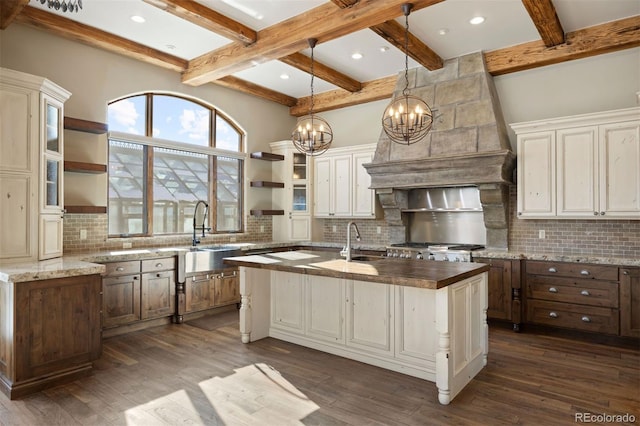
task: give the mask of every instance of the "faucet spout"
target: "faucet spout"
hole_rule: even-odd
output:
[[[198,200],[194,208],[193,221],[193,231],[192,246],[194,247],[201,242],[196,236],[196,231],[201,228],[202,231],[202,237],[205,238],[205,231],[210,228],[205,227],[209,205],[204,201]],[[204,208],[202,219],[202,223],[199,227],[197,224],[197,217],[198,207],[202,204]]]
[[[346,254],[346,261],[351,263],[352,259],[351,234],[352,225],[355,231],[356,240],[359,241],[361,240],[360,234],[357,226],[355,222],[351,221],[347,225],[347,240],[345,250],[343,250]]]

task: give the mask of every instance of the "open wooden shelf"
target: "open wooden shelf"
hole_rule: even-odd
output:
[[[284,188],[284,183],[282,182],[261,181],[251,181],[250,184],[251,187],[272,188]]]
[[[79,131],[89,133],[98,134],[102,134],[108,132],[108,128],[107,124],[98,122],[91,121],[69,117],[64,117],[64,129]]]
[[[107,206],[71,206],[65,205],[66,213],[71,214],[100,214],[107,213]]]
[[[274,154],[266,152],[253,152],[255,153],[251,153],[251,158],[263,160],[268,161],[283,161],[285,157],[283,156],[285,155]]]
[[[284,210],[279,210],[259,209],[251,209],[249,213],[253,216],[269,216],[280,215],[284,215]]]
[[[81,173],[98,174],[107,172],[107,166],[103,164],[87,163],[83,162],[69,161],[64,161],[64,171],[71,172]]]

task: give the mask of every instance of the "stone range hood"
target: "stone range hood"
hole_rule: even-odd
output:
[[[513,183],[513,172],[515,157],[511,149],[496,90],[491,75],[487,72],[483,54],[479,52],[446,61],[442,69],[433,71],[422,68],[409,69],[409,87],[412,95],[419,96],[429,104],[434,113],[434,123],[431,131],[423,140],[408,146],[392,142],[382,130],[373,161],[365,166],[371,177],[371,187],[375,189],[384,211],[385,219],[389,226],[391,243],[401,243],[406,241],[406,213],[409,189],[454,186],[475,186],[479,187],[487,235],[487,248],[508,249],[508,239],[509,186]],[[405,81],[403,73],[398,80],[394,96],[401,94]]]

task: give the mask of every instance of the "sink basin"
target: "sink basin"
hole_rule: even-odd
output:
[[[351,261],[356,261],[365,262],[378,260],[382,260],[383,258],[382,256],[368,255],[352,255],[351,259],[353,260]]]
[[[227,246],[204,246],[195,248],[180,254],[178,265],[178,279],[182,279],[188,275],[203,272],[222,270],[225,266],[222,260],[226,257],[241,256],[242,252],[240,248]]]

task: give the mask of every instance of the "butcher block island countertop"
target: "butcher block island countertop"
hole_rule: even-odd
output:
[[[371,256],[363,256],[368,260],[348,262],[338,254],[331,252],[299,250],[282,252],[226,258],[225,263],[234,266],[241,266],[337,278],[358,280],[429,289],[438,289],[490,270],[488,265],[476,263],[421,261]]]
[[[459,263],[366,257],[348,263],[337,253],[300,250],[225,258],[225,263],[240,268],[240,328],[242,343],[248,343],[268,337],[275,338],[435,382],[440,403],[447,404],[466,386],[487,363],[488,346],[487,305],[487,264]]]

